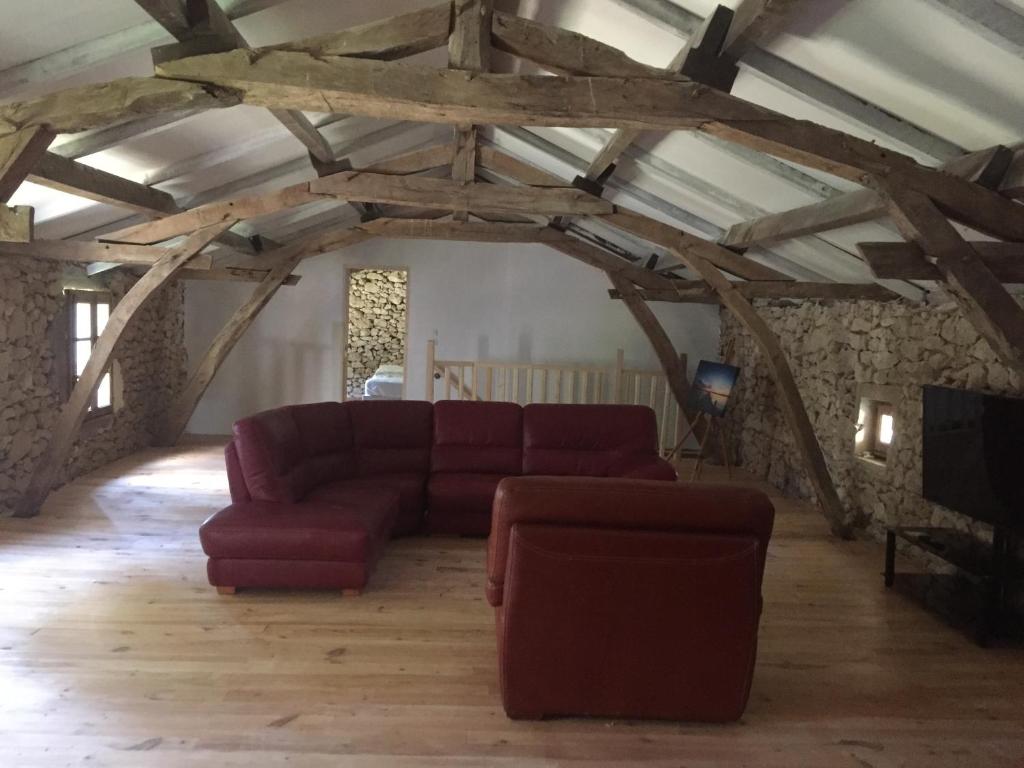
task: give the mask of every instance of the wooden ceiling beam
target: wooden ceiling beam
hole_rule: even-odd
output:
[[[748,299],[834,300],[898,301],[903,297],[877,284],[843,283],[779,282],[760,281],[756,282],[739,282],[734,284],[735,290]],[[673,281],[672,287],[660,289],[643,289],[639,291],[641,297],[648,301],[683,303],[720,303],[718,296],[704,281]],[[612,292],[611,297],[617,299],[622,297]]]
[[[5,203],[0,203],[0,241],[11,241],[21,243],[27,243],[33,240],[34,234],[34,209],[29,206],[18,206],[8,207]]]
[[[344,171],[309,182],[309,193],[333,196],[342,199],[450,210],[477,210],[484,213],[505,213],[555,215],[563,214],[598,215],[611,213],[614,209],[611,203],[594,197],[583,191],[572,187],[563,188],[514,186],[474,183],[461,184],[450,180],[413,176],[398,177],[382,174],[372,174],[359,171]]]
[[[503,222],[460,221],[449,219],[426,219],[380,218],[357,226],[362,232],[383,238],[441,240],[485,242],[559,243],[566,239],[567,235],[543,225]]]
[[[974,248],[967,242],[939,209],[938,204],[919,191],[895,185],[885,189],[891,215],[906,238],[935,258],[935,266],[941,274],[944,282],[965,316],[1007,366],[1024,376],[1024,310],[1008,293]]]
[[[452,27],[452,1],[319,36],[262,48],[261,51],[275,50],[305,53],[318,57],[344,56],[387,61],[404,58],[448,45]]]
[[[6,203],[13,195],[46,152],[47,148],[55,137],[55,133],[46,126],[37,124],[16,131],[6,136],[0,137],[0,203]]]
[[[108,263],[142,265],[153,265],[167,254],[167,248],[142,245],[103,243],[73,240],[35,240],[31,242],[11,242],[0,239],[0,256],[45,258],[61,261],[84,263],[104,262]],[[212,263],[209,254],[204,254],[195,258],[190,265],[193,268],[209,268]]]
[[[449,68],[471,72],[485,72],[491,69],[491,32],[493,9],[492,0],[452,0],[453,28],[449,42]],[[454,150],[452,166],[452,180],[462,184],[471,183],[475,177],[476,148],[479,125],[459,125],[454,128]],[[454,219],[461,221],[468,221],[468,209],[458,207],[454,212]]]
[[[49,188],[110,205],[151,215],[156,214],[170,215],[179,212],[180,208],[170,194],[52,153],[45,153],[28,177],[33,182]]]
[[[742,248],[769,244],[878,219],[888,215],[887,205],[878,192],[868,189],[842,194],[818,203],[737,223],[730,228],[720,241],[724,246]],[[940,166],[939,171],[997,189],[1013,181],[1005,178],[1017,162],[1024,176],[1024,148],[1013,152],[1002,146],[996,146],[964,156]]]
[[[938,267],[930,261],[918,245],[910,242],[879,242],[875,243],[861,243],[857,246],[874,275],[881,279],[920,280],[940,281],[944,278]],[[968,245],[977,253],[983,263],[1001,283],[1024,283],[1024,243],[969,241]]]
[[[744,0],[736,10],[735,21],[725,45],[725,53],[738,59],[757,47],[762,47],[774,37],[780,34],[798,11],[809,10],[812,4],[806,0]]]

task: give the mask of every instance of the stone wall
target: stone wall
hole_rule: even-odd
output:
[[[349,399],[362,396],[364,383],[383,364],[404,364],[407,324],[407,284],[408,274],[405,270],[359,269],[350,272],[348,303],[348,338],[346,352],[346,388]]]
[[[972,531],[979,539],[991,536],[988,528],[921,498],[922,384],[935,384],[1013,395],[1024,394],[1020,377],[1002,364],[950,299],[939,293],[929,305],[867,302],[757,302],[757,310],[778,337],[791,366],[842,501],[873,537],[880,538],[886,525],[944,525]],[[727,415],[742,465],[790,495],[811,499],[813,492],[780,409],[777,393],[766,366],[753,341],[727,310],[722,312],[722,350],[743,370]],[[861,395],[884,387],[894,408],[895,433],[884,467],[857,457],[853,449]]]
[[[83,270],[54,261],[23,258],[6,258],[0,261],[0,515],[9,514],[28,482],[36,462],[45,447],[58,412],[67,395],[66,321],[63,288],[85,280]],[[182,285],[174,283],[154,296],[126,332],[116,358],[113,381],[115,412],[86,421],[69,461],[65,481],[149,445],[164,408],[183,385],[186,373],[186,355],[184,345],[184,298]],[[113,272],[104,281],[92,280],[92,284],[104,283],[115,304],[133,284],[134,278],[122,272]]]

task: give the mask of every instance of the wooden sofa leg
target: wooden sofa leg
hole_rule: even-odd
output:
[[[221,595],[234,595],[236,592],[236,587],[232,586],[216,586],[217,593]]]
[[[348,597],[353,597],[358,596],[362,593],[360,589],[342,589],[342,595]]]

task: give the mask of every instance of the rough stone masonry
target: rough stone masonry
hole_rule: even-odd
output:
[[[970,531],[981,540],[990,538],[990,528],[922,498],[922,384],[935,384],[1007,395],[1024,395],[1021,378],[1002,363],[947,296],[937,291],[928,305],[904,302],[830,301],[759,301],[756,309],[779,339],[788,359],[843,504],[857,514],[868,533],[880,539],[887,525],[938,525]],[[813,493],[781,411],[776,389],[752,338],[728,311],[722,311],[722,351],[743,370],[727,415],[740,461],[746,469],[793,496],[811,498]],[[886,386],[893,394],[895,433],[884,467],[857,458],[853,449],[863,385]],[[925,559],[936,573],[945,570],[940,561]]]
[[[346,391],[349,398],[362,397],[365,382],[381,365],[390,364],[401,365],[404,361],[406,341],[407,286],[408,274],[405,270],[360,269],[350,272],[348,338],[346,352]]]
[[[57,415],[68,394],[67,375],[67,321],[63,291],[68,281],[84,281],[84,270],[55,261],[31,258],[6,258],[0,262],[0,515],[9,514],[25,487],[46,444]],[[129,328],[117,353],[113,385],[115,393],[115,413],[86,422],[69,461],[65,481],[150,445],[166,406],[184,384],[187,358],[184,343],[184,291],[178,282],[155,294]],[[102,280],[115,304],[137,279],[119,270]]]

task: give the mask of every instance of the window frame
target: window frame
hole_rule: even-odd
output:
[[[108,291],[94,291],[68,288],[64,290],[66,303],[68,338],[67,350],[68,368],[68,397],[73,390],[78,380],[76,361],[76,349],[78,341],[90,341],[90,355],[99,338],[97,322],[97,305],[102,304],[108,305],[108,321],[114,307],[113,295]],[[110,376],[110,405],[98,407],[98,389],[92,393],[85,416],[87,420],[108,415],[114,412],[114,391],[113,370],[113,361],[104,374]],[[76,322],[77,317],[76,304],[89,304],[90,310],[90,335],[79,337],[77,333]]]
[[[882,421],[884,416],[890,416],[893,420],[893,440],[895,437],[895,423],[894,410],[892,404],[880,401],[874,403],[873,413],[871,417],[872,427],[870,435],[871,439],[871,443],[869,450],[875,455],[883,459],[887,459],[891,443],[887,444],[881,440],[882,428]]]

